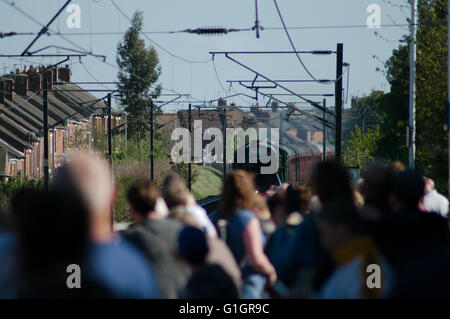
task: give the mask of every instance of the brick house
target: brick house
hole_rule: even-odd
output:
[[[19,175],[31,179],[41,178],[43,174],[44,141],[43,136],[43,81],[47,79],[51,84],[48,93],[49,161],[50,174],[67,159],[69,151],[74,148],[76,149],[87,148],[90,143],[86,143],[91,136],[90,131],[93,127],[107,127],[107,118],[102,114],[106,105],[96,97],[74,84],[70,82],[71,71],[68,66],[56,68],[52,67],[43,68],[30,66],[22,70],[18,69],[13,73],[0,77],[0,175],[3,179]],[[121,117],[115,112],[113,126],[118,125]]]

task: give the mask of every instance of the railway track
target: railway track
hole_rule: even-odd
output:
[[[221,196],[219,195],[215,196],[210,196],[207,198],[200,201],[198,201],[198,205],[205,209],[208,214],[209,215],[215,213],[219,208]]]

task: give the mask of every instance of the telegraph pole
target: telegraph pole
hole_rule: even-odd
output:
[[[150,100],[150,177],[151,181],[154,181],[154,105],[152,100]]]
[[[280,144],[284,143],[283,142],[283,120],[282,113],[281,109],[279,109],[280,119]]]
[[[226,115],[227,117],[226,106],[223,106],[223,150],[223,180],[225,180],[227,172],[227,152],[226,154],[227,146],[227,136],[226,132],[227,120]]]
[[[325,123],[326,117],[326,100],[324,97],[323,101],[323,105],[324,109],[323,114],[323,121],[324,119],[323,126],[323,161],[326,161],[326,127]]]
[[[108,129],[108,156],[110,169],[111,179],[111,183],[113,180],[113,166],[112,145],[112,119],[111,98],[111,93],[108,93],[107,98],[107,107],[108,121],[107,125]],[[111,233],[114,229],[114,207],[115,206],[111,205],[110,210],[111,210],[110,219],[110,225]]]
[[[409,168],[414,170],[415,164],[415,135],[416,137],[415,128],[415,111],[416,88],[415,78],[416,66],[415,68],[416,60],[416,35],[417,13],[417,0],[412,0],[411,15],[410,38],[411,36],[410,51],[410,68],[409,103]]]
[[[342,92],[343,60],[343,44],[338,42],[337,47],[337,67],[336,71],[335,94],[335,101],[336,123],[336,128],[335,149],[335,156],[336,160],[341,161],[342,130]]]
[[[128,115],[126,111],[124,112],[125,122],[125,149],[127,153],[128,148],[127,147],[128,131],[127,115]]]
[[[49,154],[48,127],[48,92],[49,84],[47,79],[45,79],[43,85],[44,83],[43,100],[43,118],[44,140],[44,182],[45,190],[48,191],[49,187]]]
[[[112,173],[113,164],[112,149],[112,120],[111,101],[111,93],[108,93],[107,100],[108,124],[107,122],[108,132],[108,156],[110,168]]]
[[[192,155],[193,145],[191,144],[190,146],[190,150],[189,154],[190,154],[188,165],[188,186],[190,191],[191,191],[192,183],[192,164],[191,166],[192,158],[193,158]],[[193,105],[189,104],[188,109],[188,124],[190,136],[191,143],[192,143],[192,106]]]

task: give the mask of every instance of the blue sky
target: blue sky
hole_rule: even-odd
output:
[[[376,88],[389,92],[389,86],[382,73],[376,71],[399,44],[398,40],[409,31],[407,27],[386,27],[379,29],[370,29],[366,27],[352,28],[336,28],[289,30],[297,50],[336,49],[336,42],[344,43],[344,61],[351,64],[347,107],[351,96],[361,96]],[[144,14],[144,31],[167,31],[206,26],[222,26],[228,28],[247,28],[253,26],[255,17],[253,0],[166,0],[162,1],[148,0],[114,0],[130,18],[135,10],[142,10]],[[409,10],[387,4],[387,0],[277,0],[287,27],[343,26],[365,25],[368,14],[365,9],[372,3],[381,7],[381,24],[405,24]],[[251,80],[253,75],[222,56],[215,56],[215,62],[220,79],[226,91],[219,84],[211,61],[207,63],[189,63],[176,59],[157,47],[163,72],[159,81],[165,89],[192,95],[195,99],[210,100],[236,92],[252,93],[236,84],[231,89],[225,80]],[[190,60],[207,60],[211,58],[210,51],[291,50],[290,44],[283,30],[266,30],[261,32],[261,37],[257,40],[254,32],[241,32],[220,36],[201,36],[190,34],[148,34],[150,38],[174,54]],[[50,28],[61,33],[69,33],[66,37],[87,50],[97,54],[106,55],[108,63],[115,64],[116,47],[123,35],[103,35],[81,36],[72,33],[111,32],[124,32],[130,24],[117,10],[109,0],[73,0],[81,9],[81,28],[69,29],[66,24],[69,13],[64,11]],[[273,79],[309,79],[294,55],[269,55],[265,56],[235,56],[241,61]],[[116,81],[117,69],[92,57],[82,58],[83,65],[91,72],[90,76],[76,58],[71,60],[73,81],[94,81],[93,77],[101,81]],[[38,32],[41,27],[6,3],[14,0],[1,0],[0,5],[0,32]],[[15,0],[14,4],[45,25],[66,0]],[[335,56],[312,56],[304,55],[303,59],[309,70],[318,78],[333,78],[335,74]],[[17,36],[0,39],[0,54],[20,54],[31,41],[34,36]],[[272,0],[259,0],[260,22],[263,27],[282,27]],[[58,62],[56,58],[42,59],[38,58],[12,59],[0,58],[0,66],[2,73],[27,64],[48,64]],[[288,85],[297,93],[334,93],[334,86],[304,83]],[[35,50],[51,45],[75,48],[57,35],[40,37],[31,50]],[[248,105],[255,102],[247,98],[232,98],[238,105]],[[187,105],[170,105],[165,110],[172,111]],[[393,4],[406,5],[407,0],[393,0]],[[49,49],[44,53],[56,53],[57,49]],[[299,100],[285,97],[286,102]],[[347,76],[344,77],[344,88],[347,87]],[[335,105],[331,98],[327,105]],[[261,98],[260,105],[266,101]]]

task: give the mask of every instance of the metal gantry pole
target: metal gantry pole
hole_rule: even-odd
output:
[[[325,123],[326,117],[326,113],[324,109],[323,114],[324,121],[323,126],[323,161],[326,161],[326,127]],[[326,108],[326,100],[324,97],[323,102],[323,106],[325,110]]]
[[[191,191],[192,183],[192,163],[191,165],[192,159],[192,153],[193,147],[192,140],[192,106],[193,105],[189,104],[188,109],[188,127],[190,135],[190,141],[191,139],[189,154],[190,154],[189,158],[188,167],[188,186],[190,191]]]
[[[280,131],[279,135],[280,137],[280,144],[284,143],[283,142],[283,134],[284,136],[283,132],[284,130],[283,125],[283,121],[282,112],[280,108],[279,111],[280,119],[279,117],[280,123],[280,129],[279,127]]]
[[[226,132],[227,122],[227,117],[226,119],[227,113],[225,105],[223,108],[223,180],[225,180],[227,173],[227,151],[226,153],[227,147],[227,136]]]
[[[342,130],[342,92],[343,60],[343,44],[338,42],[337,47],[337,62],[335,90],[335,103],[336,123],[336,127],[335,150],[335,156],[336,160],[341,161]]]
[[[152,100],[150,100],[150,177],[151,181],[154,181],[154,105]]]
[[[43,98],[43,119],[44,141],[44,161],[43,165],[44,171],[44,182],[45,190],[49,190],[49,157],[48,124],[48,92],[49,84],[47,79],[45,79],[43,85],[44,83]]]
[[[410,46],[410,66],[409,70],[410,72],[409,95],[409,168],[414,170],[415,166],[415,138],[416,134],[415,129],[415,115],[416,84],[415,80],[416,64],[416,36],[417,14],[417,0],[412,0],[411,13],[411,18],[410,35],[411,39]]]

